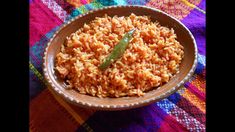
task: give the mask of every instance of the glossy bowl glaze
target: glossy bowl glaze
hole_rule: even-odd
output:
[[[91,108],[101,110],[121,110],[135,108],[147,105],[151,103],[156,102],[162,99],[167,97],[178,90],[180,86],[184,84],[192,75],[196,67],[197,61],[197,48],[195,40],[191,33],[182,23],[171,16],[159,10],[152,8],[144,6],[111,6],[100,9],[93,10],[84,14],[80,15],[64,24],[54,35],[49,42],[46,48],[44,53],[44,57],[43,70],[45,78],[49,85],[58,95],[62,97],[66,100],[76,105],[87,108]],[[64,82],[60,80],[55,74],[54,68],[55,62],[55,58],[56,54],[60,51],[61,44],[63,43],[67,36],[79,29],[84,23],[88,23],[96,17],[101,17],[105,14],[112,16],[116,15],[121,16],[127,16],[131,14],[131,13],[135,13],[137,15],[145,15],[150,16],[151,20],[153,21],[157,20],[160,24],[169,28],[173,28],[177,36],[177,40],[184,46],[184,57],[180,66],[180,71],[167,83],[160,87],[153,90],[147,92],[144,96],[140,97],[131,97],[109,98],[101,98],[95,97],[88,95],[81,94],[74,90],[66,90],[64,86]]]

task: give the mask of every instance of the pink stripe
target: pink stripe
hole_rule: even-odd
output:
[[[60,19],[49,9],[40,1],[39,0],[35,0],[34,2],[30,4],[30,41],[30,47],[38,41],[40,40],[40,38],[52,29],[57,26],[62,24],[62,20]]]
[[[187,128],[186,128],[181,124],[174,119],[171,115],[167,115],[162,122],[159,129],[157,130],[160,132],[176,132],[174,131],[179,132],[184,132],[188,131]]]
[[[198,121],[194,118],[190,116],[190,115],[180,108],[179,107],[175,107],[170,111],[170,115],[178,121],[176,122],[179,122],[180,123],[190,131],[195,131],[197,130],[203,132],[205,131],[205,126]]]
[[[190,131],[197,131],[204,132],[205,130],[205,124],[201,124],[198,120],[190,115],[185,111],[177,105],[170,101],[171,100],[165,99],[164,99],[165,101],[160,104],[156,104],[162,109],[174,119],[179,123],[181,124]],[[171,109],[169,110],[168,111],[170,105]]]
[[[80,0],[81,4],[87,4],[87,1],[85,0]]]
[[[188,100],[183,97],[182,96],[179,102],[177,102],[177,106],[186,112],[190,114],[189,115],[193,117],[198,120],[201,124],[205,124],[206,120],[205,112],[204,114],[200,109],[195,106]]]
[[[185,84],[189,91],[195,94],[197,97],[203,101],[205,101],[205,93],[202,92],[196,87],[190,83],[189,82]]]

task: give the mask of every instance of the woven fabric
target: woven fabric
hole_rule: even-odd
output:
[[[30,58],[29,56],[30,79],[30,132],[67,132],[98,131],[147,131],[172,132],[176,131],[182,132],[186,131],[199,132],[205,131],[206,113],[205,93],[206,89],[205,84],[206,84],[205,55],[206,52],[205,47],[205,0],[66,0],[30,0],[30,38],[29,42],[30,46]],[[44,50],[48,41],[59,28],[62,24],[71,19],[90,10],[112,5],[143,5],[153,7],[161,10],[175,17],[187,26],[194,36],[197,43],[199,54],[197,67],[193,76],[181,89],[167,98],[147,106],[130,110],[109,112],[105,111],[98,111],[87,109],[77,107],[66,102],[55,94],[51,89],[47,88],[44,78],[42,75],[42,59]]]

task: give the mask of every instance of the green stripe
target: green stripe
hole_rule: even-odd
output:
[[[93,9],[95,9],[98,8],[96,9],[104,7],[101,3],[96,1],[97,0],[95,0],[91,3],[89,4],[93,5],[91,6],[95,8]]]
[[[37,70],[31,62],[29,62],[29,67],[36,76],[37,77],[44,83],[46,82],[44,79],[44,78],[41,73]]]
[[[89,5],[91,5],[92,8],[95,9],[101,8],[104,7],[100,2],[94,1],[91,3]],[[83,5],[78,8],[75,9],[78,10],[80,13],[83,14],[89,11],[89,10],[88,10],[85,5]],[[88,4],[87,4],[88,5]]]
[[[82,14],[87,12],[89,11],[85,8],[84,4],[83,6],[80,6],[79,8],[75,8]]]

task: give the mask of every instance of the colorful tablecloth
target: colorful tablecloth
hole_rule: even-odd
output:
[[[206,76],[205,66],[205,0],[92,0],[30,0],[30,61],[29,59],[30,74],[30,132],[63,132],[86,131],[149,131],[172,132],[177,131],[182,132],[186,131],[199,132],[205,131],[206,114],[205,105],[205,74]],[[54,94],[51,90],[46,87],[42,73],[42,60],[44,49],[48,41],[56,30],[65,22],[78,15],[93,9],[100,8],[112,5],[144,5],[160,9],[166,12],[180,20],[188,27],[195,37],[198,47],[199,55],[197,68],[192,78],[178,91],[169,97],[158,102],[145,107],[130,110],[110,112],[104,111],[97,111],[76,107],[66,102]]]

